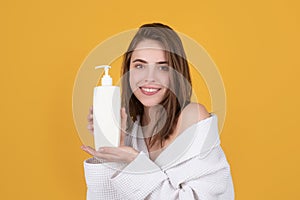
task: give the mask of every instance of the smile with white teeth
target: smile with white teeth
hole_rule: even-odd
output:
[[[159,90],[159,88],[146,88],[142,87],[141,89],[147,92],[155,92]]]

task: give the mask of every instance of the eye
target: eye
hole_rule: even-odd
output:
[[[169,67],[167,66],[159,66],[159,70],[165,71],[169,71]]]
[[[144,65],[140,64],[135,65],[135,68],[138,69],[143,69],[144,67]]]

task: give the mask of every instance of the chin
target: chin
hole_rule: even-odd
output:
[[[143,101],[140,103],[142,103],[144,107],[151,107],[159,105],[159,102],[147,102]]]

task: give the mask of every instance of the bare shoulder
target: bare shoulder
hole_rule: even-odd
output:
[[[200,121],[206,118],[211,116],[209,112],[207,110],[204,105],[197,103],[190,103],[184,108],[182,112],[183,116],[193,119],[194,122]]]
[[[211,116],[211,115],[207,110],[204,105],[197,103],[190,103],[184,108],[178,120],[178,129],[179,133],[186,129],[192,125]]]

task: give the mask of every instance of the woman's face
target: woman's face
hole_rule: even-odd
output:
[[[167,90],[169,85],[169,66],[166,58],[166,54],[162,47],[160,43],[154,40],[144,40],[139,42],[132,54],[130,62],[130,86],[133,92],[136,97],[145,107],[149,107],[154,106],[158,104],[162,101]]]

